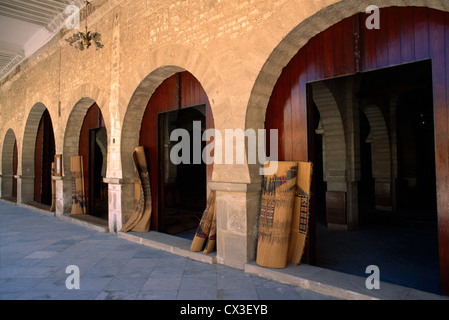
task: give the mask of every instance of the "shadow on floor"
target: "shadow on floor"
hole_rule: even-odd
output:
[[[440,276],[438,246],[437,226],[436,222],[413,219],[405,219],[399,214],[395,215],[390,213],[386,214],[379,213],[375,218],[360,224],[359,228],[354,231],[328,230],[324,223],[317,222],[316,236],[317,242],[316,265],[323,268],[364,277],[368,277],[372,273],[365,273],[366,267],[370,265],[378,265],[380,272],[380,281],[391,283],[433,293],[440,294]]]

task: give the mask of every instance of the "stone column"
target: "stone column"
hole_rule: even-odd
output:
[[[326,217],[327,225],[329,229],[347,229],[347,212],[348,192],[346,180],[346,171],[328,170],[326,177],[327,186],[326,195]]]
[[[352,77],[347,79],[340,79],[332,80],[329,84],[329,88],[332,92],[334,96],[341,114],[344,128],[346,151],[346,163],[347,173],[346,171],[347,194],[346,205],[347,229],[355,229],[358,225],[358,183],[361,177],[360,152],[360,108],[357,96],[359,81],[358,77]]]
[[[108,184],[108,222],[109,232],[114,233],[121,230],[122,227],[129,217],[130,216],[125,216],[126,212],[132,213],[132,211],[134,200],[134,182],[127,182],[122,179],[114,178],[104,178],[103,181]]]
[[[326,219],[328,228],[333,229],[347,229],[347,192],[346,177],[347,173],[346,168],[347,164],[346,145],[344,128],[342,120],[342,113],[340,110],[336,99],[341,93],[336,95],[331,89],[333,84],[329,82],[318,82],[313,85],[313,98],[320,114],[320,126],[316,134],[323,134],[323,180],[327,183],[326,194]]]
[[[348,168],[348,177],[347,181],[348,185],[348,197],[347,220],[348,229],[355,229],[358,225],[358,183],[361,178],[360,147],[360,108],[356,94],[357,79],[353,80],[347,80],[345,88],[346,112],[343,121],[345,127]]]
[[[120,69],[121,65],[120,54],[120,30],[121,8],[117,7],[113,11],[112,15],[113,19],[113,24],[110,33],[112,38],[111,45],[111,88],[109,101],[111,126],[108,138],[107,149],[107,174],[103,181],[108,184],[108,221],[109,231],[114,233],[121,230],[123,225],[131,215],[134,201],[134,184],[133,175],[130,177],[123,177],[121,157],[121,137],[123,124],[121,120],[120,103]],[[133,154],[129,154],[130,159]]]
[[[223,264],[233,267],[243,269],[246,262],[256,259],[257,238],[258,230],[258,220],[260,199],[261,183],[255,183],[250,184],[242,183],[236,183],[212,181],[207,184],[209,188],[216,191],[217,237],[216,247],[217,247],[217,262]]]
[[[64,214],[65,213],[70,213],[71,205],[71,197],[68,199],[64,200],[64,194],[63,190],[64,186],[64,179],[71,180],[70,178],[71,177],[67,178],[60,176],[52,176],[52,178],[55,182],[56,196],[56,210],[55,214],[56,216],[60,216]]]
[[[33,176],[29,176],[15,175],[17,176],[13,176],[17,179],[17,203],[24,203],[29,202],[34,200],[34,183],[35,177]]]

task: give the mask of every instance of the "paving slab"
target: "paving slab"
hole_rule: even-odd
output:
[[[105,228],[93,227],[82,221],[65,216],[58,217],[30,206],[23,206],[0,200],[0,300],[201,300],[205,301],[214,300],[306,299],[335,299],[331,297],[314,293],[301,296],[296,286],[291,286],[245,273],[245,271],[217,264],[215,254],[192,253],[189,249],[189,240],[153,232],[141,234],[135,233],[108,233]],[[66,287],[66,282],[73,273],[67,270],[67,266],[78,266],[80,289],[70,289]]]
[[[448,298],[390,284],[382,284],[384,291],[374,293],[362,288],[360,278],[306,265],[278,270],[262,268],[251,262],[242,270],[218,264],[215,254],[207,255],[189,252],[188,240],[154,232],[144,233],[107,233],[104,228],[98,229],[66,217],[61,218],[31,207],[26,207],[0,200],[0,300],[205,300],[324,300],[347,299],[444,299]],[[65,282],[74,274],[67,271],[68,266],[78,266],[80,281],[80,289],[68,289]]]

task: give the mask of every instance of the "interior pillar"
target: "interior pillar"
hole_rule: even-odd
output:
[[[390,108],[390,119],[389,123],[390,127],[390,139],[391,161],[391,200],[392,210],[395,211],[397,210],[398,194],[398,186],[397,182],[398,176],[398,171],[397,136],[396,113],[399,95],[395,94],[390,94],[389,100]]]
[[[358,214],[359,210],[358,203],[358,183],[361,177],[360,142],[360,107],[358,99],[356,95],[360,81],[356,76],[350,78],[330,80],[329,87],[333,94],[341,114],[343,122],[346,146],[346,165],[347,171],[346,178],[347,186],[346,219],[347,217],[346,225],[349,230],[357,228],[358,224]]]
[[[56,201],[56,205],[55,214],[56,216],[60,216],[66,212],[70,212],[71,204],[71,198],[64,201],[64,191],[63,193],[64,185],[64,179],[70,179],[70,176],[69,178],[65,178],[61,176],[52,176],[53,181],[55,181]]]
[[[0,192],[0,198],[3,197],[12,197],[13,195],[13,183],[14,175],[0,175],[0,187],[1,185]]]

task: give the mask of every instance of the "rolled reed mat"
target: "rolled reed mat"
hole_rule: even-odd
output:
[[[277,163],[278,165],[276,174],[270,175],[264,175],[262,185],[261,204],[260,208],[257,255],[256,262],[259,266],[274,268],[285,268],[287,264],[287,259],[289,240],[291,228],[292,213],[296,188],[297,162],[292,162],[282,161]],[[265,168],[269,167],[271,163],[266,163]]]
[[[139,146],[135,148],[135,160],[137,164],[139,171],[141,183],[144,195],[144,210],[140,219],[136,225],[132,229],[132,231],[139,232],[148,232],[151,224],[152,204],[150,178],[148,167],[145,154],[144,147]]]
[[[86,201],[84,191],[84,187],[83,164],[83,156],[74,156],[70,158],[71,167],[70,168],[72,183],[72,203],[71,214],[86,214]]]
[[[211,191],[208,196],[206,208],[203,213],[202,217],[197,229],[193,240],[191,244],[190,250],[193,252],[198,252],[203,250],[206,239],[208,238],[211,230],[212,224],[214,218],[215,206],[216,191]]]
[[[133,153],[135,184],[134,204],[131,216],[122,228],[123,232],[133,231],[140,232],[148,232],[150,227],[152,207],[151,196],[151,191],[149,177],[144,149],[143,147],[136,147]]]
[[[306,241],[308,234],[309,208],[310,193],[312,174],[312,162],[298,162],[298,169],[296,189],[295,199],[292,220],[288,256],[288,261],[296,265],[300,264],[304,251]]]
[[[216,205],[214,205],[213,216],[211,224],[211,226],[205,247],[204,251],[203,252],[204,254],[208,254],[214,251],[215,246],[216,242]]]
[[[53,161],[51,164],[51,190],[52,194],[51,201],[50,212],[52,212],[56,211],[56,190],[55,181],[53,178],[55,171],[55,164]]]

